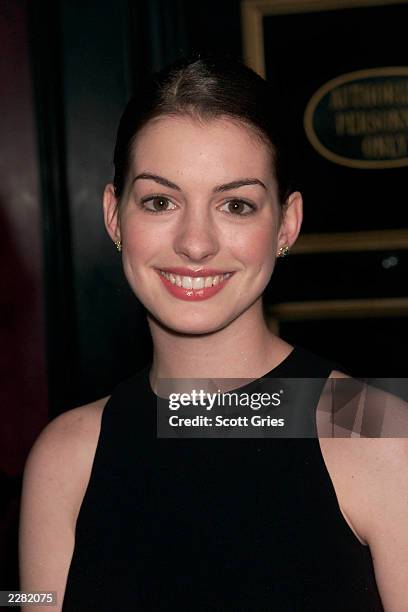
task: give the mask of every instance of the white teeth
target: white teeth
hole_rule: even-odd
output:
[[[200,289],[204,288],[204,283],[205,279],[202,277],[193,277],[192,280],[192,288],[195,289]]]
[[[196,277],[182,276],[172,273],[165,272],[160,269],[159,273],[168,280],[174,285],[188,289],[193,289],[197,290],[214,286],[218,285],[221,281],[230,277],[232,273],[226,273],[221,275],[201,277]]]

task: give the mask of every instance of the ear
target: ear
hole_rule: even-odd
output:
[[[105,226],[108,233],[112,240],[115,241],[120,240],[120,226],[118,208],[118,200],[114,192],[114,186],[110,182],[104,189],[103,199],[104,219]]]
[[[289,195],[285,204],[283,212],[283,216],[278,233],[278,240],[277,247],[278,251],[282,247],[288,246],[290,248],[295,242],[300,231],[303,217],[303,202],[301,193],[297,191]]]

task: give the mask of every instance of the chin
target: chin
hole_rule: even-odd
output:
[[[150,312],[150,316],[162,327],[174,333],[186,335],[202,335],[214,333],[224,328],[232,321],[234,317],[226,318],[227,317],[214,316],[213,318],[193,316],[189,317],[184,316],[184,318],[172,316],[165,316],[159,313]]]

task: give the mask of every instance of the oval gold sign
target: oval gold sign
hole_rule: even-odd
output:
[[[308,103],[304,116],[304,126],[307,138],[319,154],[335,163],[350,167],[361,168],[390,168],[408,165],[408,67],[382,67],[348,73],[331,80],[317,90]]]

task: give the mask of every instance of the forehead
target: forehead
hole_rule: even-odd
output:
[[[203,121],[187,116],[176,117],[162,116],[151,121],[141,130],[134,141],[132,159],[132,166],[135,173],[146,171],[161,173],[168,178],[198,179],[203,182],[221,182],[247,176],[255,176],[265,181],[273,182],[272,162],[269,149],[256,132],[244,124],[225,117]]]

